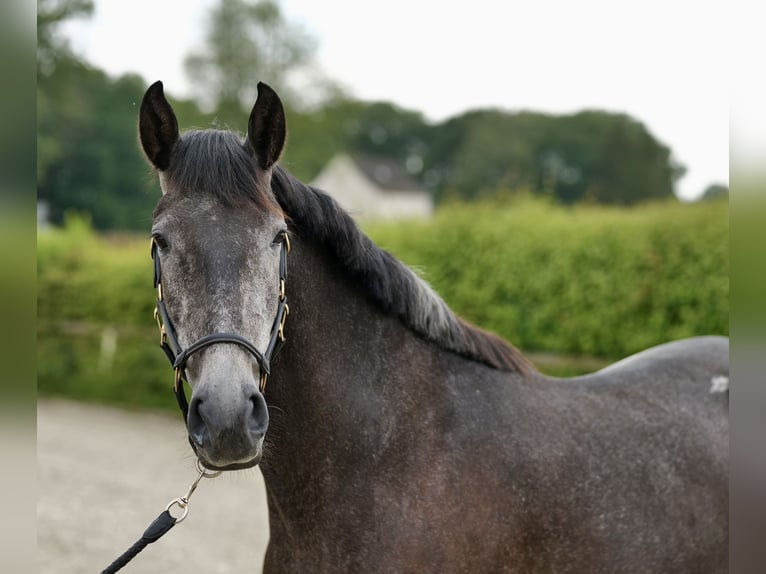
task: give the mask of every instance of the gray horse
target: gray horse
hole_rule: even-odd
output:
[[[159,320],[165,336],[163,345],[176,370],[176,386],[193,450],[207,468],[228,470],[260,465],[267,491],[271,534],[263,572],[417,572],[698,573],[728,571],[728,339],[705,336],[654,347],[588,376],[564,380],[543,376],[510,344],[459,319],[423,280],[369,239],[328,195],[297,180],[277,165],[285,140],[285,113],[276,92],[261,83],[244,140],[225,130],[199,130],[182,133],[159,81],[147,90],[141,106],[139,126],[141,145],[158,173],[163,194],[154,212],[152,233]],[[184,380],[193,388],[189,404],[183,393]]]

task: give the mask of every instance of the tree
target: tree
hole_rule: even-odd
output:
[[[722,198],[728,198],[729,194],[729,186],[719,183],[712,183],[707,186],[700,197],[701,200],[710,200]]]
[[[601,111],[585,111],[570,115],[558,116],[532,112],[511,113],[500,110],[476,110],[460,115],[434,127],[428,139],[429,151],[424,173],[437,173],[439,182],[435,189],[437,199],[447,193],[469,199],[501,189],[528,189],[541,194],[549,194],[562,203],[572,203],[584,200],[601,203],[630,204],[650,198],[673,197],[675,183],[684,170],[676,163],[669,148],[654,138],[644,125],[629,116]]]
[[[185,60],[185,70],[199,90],[199,95],[207,105],[217,110],[224,120],[238,118],[243,108],[248,109],[255,100],[257,81],[264,81],[276,90],[287,104],[298,106],[302,103],[300,95],[292,87],[295,76],[304,71],[316,46],[316,41],[298,26],[286,21],[276,0],[260,0],[255,3],[244,0],[221,0],[211,11],[204,50],[190,55]]]
[[[38,0],[37,5],[37,118],[38,122],[37,139],[37,171],[38,181],[44,178],[50,165],[60,158],[62,153],[62,143],[54,132],[47,128],[53,123],[56,115],[65,115],[68,110],[61,102],[57,105],[56,100],[63,88],[62,83],[55,78],[56,66],[71,67],[77,62],[77,58],[71,53],[67,39],[59,35],[59,27],[65,21],[72,18],[90,16],[94,8],[92,0]]]
[[[94,7],[92,0],[37,0],[37,55],[38,75],[47,76],[51,74],[55,68],[56,62],[63,58],[72,57],[67,40],[58,35],[59,25],[64,21],[72,18],[92,15]]]
[[[146,229],[152,209],[159,196],[158,185],[139,149],[136,133],[137,109],[146,88],[146,81],[134,73],[112,78],[102,71],[73,59],[59,61],[54,73],[38,88],[38,197],[49,204],[51,221],[59,224],[68,210],[88,214],[96,229]],[[191,125],[208,123],[193,102],[179,102],[173,99],[176,108]]]
[[[38,0],[38,17],[37,156],[37,184],[38,198],[49,203],[51,221],[60,224],[66,211],[72,210],[88,214],[97,229],[145,229],[152,207],[156,201],[158,190],[149,168],[138,148],[136,137],[137,104],[141,99],[146,86],[144,79],[133,73],[114,78],[82,61],[70,51],[67,42],[58,33],[60,24],[70,18],[89,15],[93,9],[92,0]],[[172,100],[177,109],[191,125],[203,125],[209,123],[194,103]]]

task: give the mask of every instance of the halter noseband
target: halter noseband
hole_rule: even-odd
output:
[[[279,235],[281,239],[281,247],[279,269],[279,297],[277,313],[272,327],[269,341],[266,351],[262,353],[249,341],[240,335],[232,333],[215,333],[201,337],[184,349],[180,345],[172,322],[169,316],[164,300],[162,288],[160,259],[157,253],[157,244],[153,236],[151,240],[151,254],[154,264],[154,285],[157,290],[157,299],[154,315],[160,331],[160,344],[175,372],[174,389],[177,401],[185,420],[188,418],[188,404],[182,382],[187,380],[185,366],[191,355],[213,344],[222,343],[236,344],[247,350],[256,360],[260,368],[260,392],[264,393],[269,374],[271,362],[285,342],[284,327],[289,311],[285,293],[287,266],[287,255],[290,251],[290,242],[286,231],[281,231]]]

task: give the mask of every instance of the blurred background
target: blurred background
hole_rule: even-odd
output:
[[[591,0],[575,5],[563,2],[501,3],[480,0],[441,7],[397,0],[384,3],[289,0],[208,0],[194,3],[175,1],[37,0],[38,384],[41,394],[172,409],[166,360],[157,347],[147,235],[159,188],[137,145],[136,120],[141,97],[151,81],[162,80],[182,127],[222,127],[244,132],[259,80],[274,86],[286,104],[289,138],[282,164],[298,177],[335,195],[378,243],[417,269],[461,316],[504,337],[528,354],[541,370],[560,376],[586,372],[648,346],[687,336],[729,333],[728,167],[728,95],[725,54],[720,50],[721,14],[717,6],[649,2],[637,7]]]
[[[183,127],[227,126],[242,131],[258,79],[274,85],[287,102],[290,137],[284,165],[309,182],[330,164],[398,166],[430,198],[431,214],[407,221],[364,221],[365,228],[380,242],[420,270],[459,313],[507,337],[532,356],[543,370],[565,373],[588,370],[645,346],[680,336],[728,332],[730,251],[732,284],[733,378],[733,552],[740,557],[737,572],[762,572],[766,513],[765,471],[754,472],[752,462],[764,460],[766,282],[764,216],[766,129],[762,15],[757,3],[559,1],[434,3],[283,0],[279,3],[38,0],[36,51],[33,3],[13,0],[0,6],[2,97],[0,231],[4,276],[2,301],[4,389],[12,391],[3,404],[0,440],[14,471],[5,473],[3,505],[16,519],[5,528],[0,562],[31,561],[38,529],[22,521],[21,505],[35,506],[39,492],[28,478],[41,470],[19,450],[34,438],[34,391],[22,405],[37,376],[40,394],[174,410],[166,361],[157,347],[147,242],[151,209],[160,192],[137,148],[136,115],[142,93],[152,81],[163,79]],[[732,131],[732,233],[729,251],[728,160],[730,103]],[[37,186],[38,252],[34,256],[34,194]],[[39,301],[36,323],[33,281],[36,272]],[[37,571],[36,564],[4,570]],[[36,100],[37,146],[32,139]],[[105,542],[108,556],[119,545]]]

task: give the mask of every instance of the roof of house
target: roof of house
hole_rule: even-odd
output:
[[[350,156],[357,166],[367,177],[381,188],[387,191],[427,191],[424,187],[407,173],[397,161],[389,157],[375,156],[358,154],[354,154]]]

